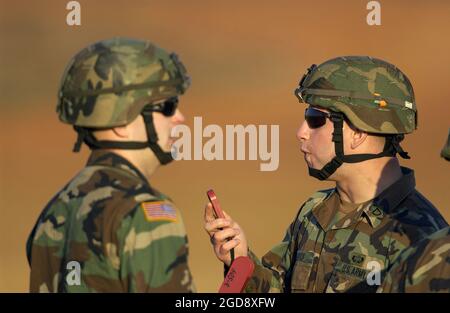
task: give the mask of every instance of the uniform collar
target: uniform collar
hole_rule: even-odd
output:
[[[372,204],[364,213],[370,222],[373,228],[379,224],[386,214],[390,214],[396,210],[399,205],[409,194],[415,190],[415,176],[413,170],[405,167],[401,167],[402,177],[392,184],[373,199]]]
[[[86,166],[94,166],[98,165],[110,167],[123,171],[142,180],[145,184],[149,185],[148,181],[142,173],[129,161],[123,157],[115,153],[107,151],[100,149],[97,150],[93,150],[87,162]]]
[[[368,224],[373,228],[377,227],[381,222],[385,216],[395,210],[398,206],[415,188],[415,184],[414,171],[405,167],[401,167],[402,177],[388,187],[376,197],[370,201],[365,202],[354,211],[350,213],[330,228],[330,224],[336,211],[335,209],[339,202],[338,196],[336,188],[321,201],[312,209],[312,213],[324,231],[331,229],[347,228],[352,226],[363,218],[365,218]],[[338,201],[335,203],[331,202]]]

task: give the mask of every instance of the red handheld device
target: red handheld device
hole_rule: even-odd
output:
[[[216,216],[216,218],[225,218],[225,216],[218,201],[217,197],[215,193],[212,189],[211,189],[207,191],[207,195],[213,207],[214,212]]]
[[[231,260],[231,266],[219,290],[219,293],[240,293],[244,288],[247,282],[251,276],[253,272],[254,268],[254,263],[250,258],[246,256],[242,256],[234,259],[234,249],[230,250]],[[225,216],[218,201],[217,197],[214,191],[212,189],[207,191],[207,195],[213,207],[214,212],[217,218],[225,218]]]
[[[227,273],[227,274],[219,290],[219,293],[241,293],[243,289],[244,289],[254,270],[254,263],[249,257],[245,256],[240,256],[235,259]]]

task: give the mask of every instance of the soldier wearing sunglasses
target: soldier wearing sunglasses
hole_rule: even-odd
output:
[[[41,214],[27,242],[27,254],[31,269],[30,292],[190,292],[195,290],[188,264],[188,250],[186,233],[180,212],[169,198],[152,187],[149,182],[154,171],[161,165],[168,164],[172,159],[170,151],[173,140],[170,133],[173,127],[183,122],[184,118],[178,108],[178,96],[185,92],[191,83],[184,67],[175,54],[170,54],[150,42],[123,38],[116,38],[95,43],[79,52],[70,63],[63,76],[58,97],[57,110],[61,121],[73,126],[78,135],[74,148],[75,152],[79,151],[83,142],[92,150],[87,164],[48,204]]]
[[[405,135],[412,132],[417,128],[417,110],[412,86],[406,75],[393,65],[375,58],[349,56],[332,59],[318,66],[312,65],[301,80],[295,94],[300,102],[307,105],[303,122],[296,133],[310,175],[320,180],[335,181],[335,188],[318,191],[303,203],[281,242],[260,259],[250,250],[244,232],[230,216],[208,222],[208,218],[212,213],[210,204],[205,208],[205,228],[211,237],[216,255],[226,266],[230,265],[230,250],[234,247],[236,256],[248,256],[255,262],[255,270],[246,287],[246,292],[375,292],[384,279],[386,271],[392,266],[402,251],[434,232],[445,227],[447,223],[435,207],[415,189],[414,171],[400,165],[397,155],[408,160],[408,154],[399,146]]]

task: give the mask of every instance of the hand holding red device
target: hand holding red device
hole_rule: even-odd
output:
[[[240,293],[244,288],[248,280],[251,276],[253,272],[254,268],[254,263],[249,257],[245,256],[240,256],[234,260],[234,249],[230,250],[231,260],[231,266],[228,271],[226,276],[219,290],[219,293]],[[207,195],[213,207],[214,213],[215,211],[216,218],[225,218],[225,216],[218,201],[217,197],[214,191],[212,189],[207,191]]]

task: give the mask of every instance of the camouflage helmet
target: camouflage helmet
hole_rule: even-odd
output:
[[[183,94],[190,85],[190,79],[187,75],[184,67],[175,54],[170,54],[150,42],[125,38],[114,38],[97,42],[82,50],[74,56],[63,75],[58,95],[57,111],[62,122],[81,127],[102,128],[120,126],[130,123],[140,114],[144,106],[160,100]]]
[[[318,106],[336,112],[342,112],[351,123],[358,129],[369,133],[384,134],[401,134],[410,133],[417,128],[417,112],[413,89],[408,77],[393,65],[378,59],[366,56],[346,56],[332,59],[323,63],[318,66],[312,65],[302,79],[295,93],[300,102]]]

